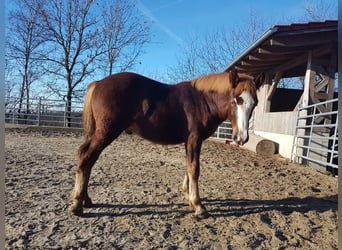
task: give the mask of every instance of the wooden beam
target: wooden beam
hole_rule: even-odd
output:
[[[304,53],[291,60],[287,61],[287,62],[272,69],[271,72],[275,73],[281,71],[285,71],[288,69],[290,69],[298,65],[305,63],[307,60],[307,52]],[[313,50],[312,53],[315,56],[320,56],[325,54],[329,54],[332,50],[333,49],[331,45],[324,45]]]
[[[275,76],[271,86],[267,94],[267,100],[271,101],[273,95],[277,87],[282,76],[283,72],[277,72]]]
[[[250,66],[242,65],[236,65],[235,68],[239,71],[247,73],[250,72],[260,73],[261,72],[265,72],[269,71],[270,67],[266,67],[262,65],[261,66],[257,66],[249,65]]]
[[[259,54],[253,54],[248,56],[248,60],[253,61],[283,61],[291,59],[296,54],[287,54],[281,55],[275,54],[271,55]]]
[[[278,60],[268,61],[266,60],[262,61],[262,60],[258,62],[256,61],[254,61],[244,60],[240,62],[241,66],[246,66],[257,67],[262,65],[262,67],[267,67],[272,68],[276,63],[276,65],[282,62],[283,61]]]
[[[271,85],[268,90],[266,94],[265,106],[265,110],[266,112],[270,112],[271,106],[271,102],[274,92],[275,92],[280,80],[282,76],[283,72],[277,72],[273,80]]]
[[[273,73],[286,71],[288,69],[295,68],[293,67],[297,66],[301,64],[304,64],[307,60],[307,56],[308,56],[307,52],[299,56],[288,61],[287,62],[275,67],[270,71],[273,72]]]
[[[273,56],[276,55],[289,55],[299,53],[303,53],[308,51],[308,47],[306,46],[297,47],[293,48],[290,49],[285,47],[285,48],[281,46],[273,46],[266,44],[264,45],[263,45],[254,52],[256,53]]]
[[[328,96],[329,97],[327,93],[314,92],[314,96],[319,103],[319,99],[322,100],[328,100]]]

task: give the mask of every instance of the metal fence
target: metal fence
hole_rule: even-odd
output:
[[[212,138],[220,139],[225,140],[232,141],[232,134],[233,130],[231,126],[231,122],[228,120],[227,120],[222,123],[221,123],[217,129],[211,137]],[[249,121],[249,132],[253,132],[254,130],[254,113],[253,113]]]
[[[72,101],[72,105],[71,112],[67,112],[66,105],[66,101],[60,100],[55,100],[40,98],[35,98],[28,101],[25,99],[20,102],[19,98],[7,98],[5,102],[6,107],[5,118],[6,123],[41,126],[64,127],[82,128],[82,120],[83,102]],[[232,133],[231,122],[227,120],[220,125],[211,137],[217,139],[228,140],[232,140]]]
[[[232,140],[232,131],[231,122],[227,120],[228,121],[224,121],[217,129],[211,137],[213,138],[227,140]]]
[[[330,105],[337,107],[338,98],[331,100],[299,108],[298,112],[296,128],[292,150],[292,160],[295,162],[311,165],[316,165],[321,167],[325,167],[330,171],[337,172],[338,166],[338,113],[337,109],[329,112],[318,112],[318,106],[323,105],[325,106]]]
[[[25,99],[20,102],[20,98],[7,98],[5,102],[5,123],[44,126],[65,127],[82,128],[82,117],[83,103],[74,101],[72,104],[71,110],[72,111],[68,112],[66,106],[66,101],[60,100],[53,100],[41,98],[35,98],[29,100]]]

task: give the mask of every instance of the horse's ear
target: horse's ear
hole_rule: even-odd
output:
[[[237,85],[239,81],[239,78],[238,73],[236,69],[232,69],[234,70],[229,71],[229,78],[233,88],[235,88]]]
[[[264,72],[259,73],[257,76],[256,76],[254,81],[257,89],[259,89],[261,85],[265,82],[266,78],[266,76]]]

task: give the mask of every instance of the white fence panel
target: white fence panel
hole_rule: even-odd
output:
[[[228,121],[224,121],[217,129],[211,137],[213,138],[225,140],[232,140],[232,131],[231,122],[227,120]]]
[[[28,102],[25,98],[20,104],[19,98],[8,98],[5,103],[5,123],[21,124],[30,125],[44,126],[67,127],[82,127],[82,119],[83,103],[81,102],[73,101],[72,104],[71,110],[69,113],[66,108],[66,101],[60,100],[53,100],[41,98],[30,99]]]
[[[319,166],[326,167],[328,170],[333,169],[338,170],[338,111],[336,110],[329,112],[318,112],[318,105],[332,105],[338,102],[338,98],[331,100],[299,108],[298,112],[296,128],[292,150],[292,159],[294,162],[306,164],[310,165],[315,164]],[[328,120],[331,122],[326,122]]]

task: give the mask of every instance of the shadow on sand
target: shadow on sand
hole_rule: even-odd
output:
[[[260,213],[275,210],[280,212],[285,215],[288,215],[296,211],[301,213],[305,213],[311,211],[323,212],[328,210],[337,211],[338,203],[338,195],[331,195],[333,196],[319,197],[312,197],[312,196],[301,198],[291,197],[283,199],[271,200],[231,199],[218,199],[204,198],[203,203],[208,210],[211,216],[215,218],[235,216],[242,216],[250,214]],[[172,214],[181,217],[189,213],[193,213],[185,202],[183,203],[157,204],[94,204],[94,206],[91,210],[86,210],[83,217],[90,218],[94,217],[113,216],[117,217],[129,215],[145,216],[156,215],[165,215]]]

